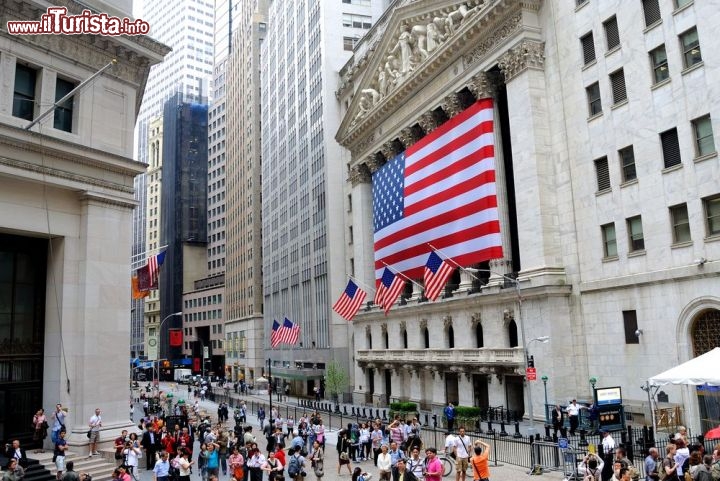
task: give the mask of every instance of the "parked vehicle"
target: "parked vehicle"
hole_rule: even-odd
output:
[[[173,377],[174,375],[173,380],[177,382],[180,382],[187,376],[193,375],[191,369],[180,368],[176,368],[177,369],[174,369]]]

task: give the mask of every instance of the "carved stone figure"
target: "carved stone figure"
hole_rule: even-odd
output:
[[[387,75],[384,68],[382,66],[378,68],[378,76],[377,81],[379,92],[381,96],[385,96],[387,93]]]
[[[426,30],[426,49],[428,53],[432,52],[438,48],[446,38],[444,34],[439,30],[437,25],[433,21],[427,25]],[[440,19],[436,18],[435,20],[439,21]]]
[[[426,59],[428,55],[427,44],[427,27],[422,25],[417,25],[412,27],[411,32],[415,39],[415,46],[414,53],[418,58],[418,64]]]
[[[446,28],[450,35],[455,33],[457,29],[466,18],[471,15],[476,11],[477,7],[474,7],[470,9],[464,4],[462,4],[455,10],[447,14],[445,22]]]
[[[399,52],[400,60],[400,72],[405,75],[412,71],[411,61],[413,53],[413,47],[414,39],[411,33],[410,27],[406,24],[401,24],[401,31],[396,45],[390,53],[394,55]]]
[[[361,94],[370,99],[372,107],[373,106],[374,106],[378,103],[381,98],[381,94],[376,90],[371,88],[361,89]]]

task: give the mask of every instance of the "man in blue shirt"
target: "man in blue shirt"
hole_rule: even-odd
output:
[[[443,412],[446,418],[447,422],[448,431],[452,431],[454,426],[455,416],[455,410],[453,405],[450,401],[446,407],[445,407]]]
[[[153,481],[169,481],[169,474],[170,464],[168,460],[168,452],[162,452],[159,460],[155,464],[153,471]]]

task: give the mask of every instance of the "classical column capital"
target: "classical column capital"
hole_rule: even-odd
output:
[[[353,187],[360,184],[367,183],[371,183],[371,173],[369,167],[365,163],[361,163],[355,165],[350,168],[350,172],[348,178],[351,183]]]
[[[421,135],[417,128],[411,127],[407,127],[402,129],[400,133],[400,140],[405,147],[406,148],[410,147],[415,143],[421,139]]]
[[[476,99],[489,98],[493,98],[496,94],[496,85],[492,76],[485,72],[481,72],[471,78],[467,86]]]
[[[432,132],[438,127],[440,123],[436,113],[432,111],[428,111],[423,114],[418,121],[419,124],[425,133],[426,135]]]
[[[368,167],[370,174],[376,172],[384,164],[381,160],[379,155],[374,154],[367,157],[364,163]]]
[[[444,98],[442,102],[441,106],[447,115],[448,118],[451,118],[460,113],[463,109],[462,101],[461,100],[457,93],[451,93]]]
[[[399,143],[394,140],[386,142],[381,146],[381,151],[386,160],[389,161],[401,152],[402,150],[400,147]]]
[[[544,42],[525,39],[502,55],[498,62],[500,68],[504,74],[506,83],[510,81],[515,77],[529,68],[543,70],[545,58],[544,53]]]

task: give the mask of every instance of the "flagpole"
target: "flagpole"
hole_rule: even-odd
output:
[[[371,287],[360,281],[356,278],[350,275],[347,276],[356,283],[365,288],[366,289],[375,291],[376,289],[375,287]]]
[[[482,280],[476,276],[470,271],[459,264],[441,250],[435,247],[432,244],[428,243],[427,244],[432,249],[440,254],[447,260],[453,264],[464,272],[469,275],[476,280],[482,282]]]
[[[425,288],[421,285],[395,269],[383,261],[381,261],[386,267],[392,271],[397,275],[401,276],[412,283],[413,284],[420,289],[424,289]]]

